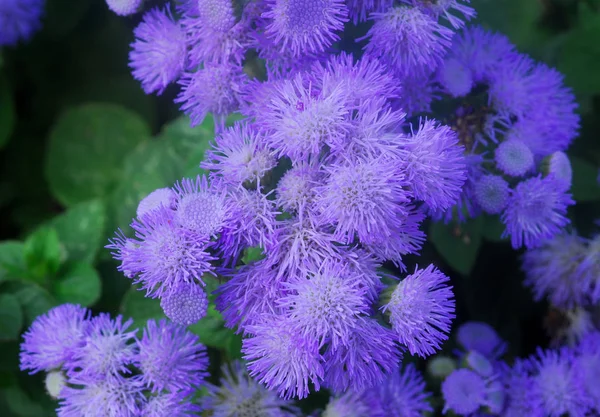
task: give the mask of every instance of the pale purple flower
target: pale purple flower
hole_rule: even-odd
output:
[[[176,391],[166,392],[166,391],[149,397],[141,409],[141,417],[163,417],[167,416],[188,417],[194,417],[198,416],[202,409],[199,405],[195,404],[193,398],[193,391],[189,392],[183,391]]]
[[[456,337],[459,344],[467,351],[476,351],[488,358],[494,359],[502,355],[506,349],[506,344],[492,327],[486,323],[475,321],[470,321],[461,325],[456,332]]]
[[[167,317],[175,323],[186,326],[192,325],[202,319],[206,314],[208,306],[208,298],[205,292],[201,286],[195,283],[189,283],[183,282],[174,286],[164,293],[161,297],[160,305]]]
[[[144,0],[106,0],[108,8],[116,14],[120,16],[126,16],[131,15],[137,13],[141,8]]]
[[[506,206],[510,195],[510,189],[509,185],[501,176],[495,175],[484,175],[475,181],[473,189],[474,191],[474,200],[483,211],[489,214],[500,214]]]
[[[495,157],[496,167],[509,176],[516,177],[522,176],[531,171],[534,166],[534,155],[526,144],[518,140],[505,140],[499,144],[495,151]]]
[[[168,188],[161,188],[151,192],[139,202],[136,213],[138,218],[142,218],[146,214],[151,212],[155,209],[163,206],[170,209],[175,209],[177,202],[177,196],[174,191],[167,187]]]

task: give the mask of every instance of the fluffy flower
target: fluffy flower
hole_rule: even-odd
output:
[[[113,11],[116,14],[122,16],[126,16],[134,14],[138,12],[141,8],[143,0],[106,0],[109,9]]]
[[[173,391],[171,392],[164,392],[151,396],[145,403],[141,409],[141,416],[146,417],[162,417],[172,415],[170,416],[185,417],[193,417],[198,416],[203,409],[193,402],[192,393],[184,391]]]
[[[438,81],[443,87],[445,91],[454,97],[461,97],[465,96],[470,92],[474,85],[472,71],[452,55],[444,60],[443,64],[438,69]]]
[[[177,196],[175,192],[169,188],[161,188],[152,192],[142,199],[138,205],[136,213],[138,218],[142,218],[146,214],[151,212],[155,209],[163,206],[170,209],[175,209],[177,200]]]
[[[131,46],[129,57],[129,65],[132,69],[133,76],[142,83],[142,87],[147,95],[156,92],[160,95],[168,85],[178,79],[185,67],[187,50],[185,36],[179,24],[174,21],[168,6],[164,11],[155,8],[145,13],[142,21],[134,30],[135,41]]]
[[[475,182],[474,187],[474,193],[475,201],[481,208],[485,212],[491,214],[499,214],[506,206],[510,193],[510,189],[508,184],[501,176],[495,175],[484,175]]]
[[[470,321],[461,325],[457,330],[456,337],[459,344],[467,351],[477,351],[486,357],[495,359],[503,354],[506,348],[506,344],[492,327],[486,323],[475,321]]]
[[[215,172],[227,182],[237,186],[247,182],[258,183],[262,177],[277,164],[266,145],[266,138],[254,128],[254,125],[242,121],[227,129],[216,137],[211,149],[207,150],[205,154],[205,160],[201,163],[201,167]]]
[[[141,372],[141,379],[154,393],[166,390],[173,392],[195,388],[201,385],[207,376],[208,359],[205,348],[199,341],[198,337],[181,326],[162,320],[158,322],[151,320],[147,322],[141,339],[136,342],[139,347],[139,353],[136,358],[135,363]]]
[[[506,395],[506,407],[503,414],[507,417],[514,417],[523,416],[540,417],[544,416],[541,400],[541,394],[538,386],[535,382],[535,377],[528,372],[528,363],[517,359],[517,361],[504,378],[504,384]]]
[[[574,366],[580,378],[588,397],[591,401],[591,406],[600,412],[600,385],[599,381],[600,369],[600,333],[597,331],[591,331],[585,336],[577,348],[577,356],[575,360]]]
[[[320,387],[320,381],[323,377],[322,357],[319,353],[318,341],[311,338],[304,338],[292,329],[289,322],[276,316],[264,317],[262,322],[247,327],[248,332],[253,335],[243,340],[242,351],[244,358],[248,363],[250,376],[255,377],[269,389],[276,390],[279,395],[285,399],[294,397],[305,398],[309,392],[308,385],[311,381],[317,391]]]
[[[459,415],[466,416],[473,414],[482,406],[487,405],[487,400],[488,390],[485,379],[480,376],[476,373],[467,369],[458,369],[449,375],[442,384],[441,389],[445,403],[443,412],[445,413],[450,410]]]
[[[4,0],[0,5],[0,46],[14,46],[20,41],[25,41],[30,39],[32,35],[41,28],[41,17],[43,16],[45,0]]]
[[[365,37],[370,40],[365,47],[365,54],[379,58],[388,63],[401,74],[429,72],[434,69],[441,63],[447,49],[451,44],[450,40],[453,34],[451,30],[439,24],[437,19],[415,7],[403,6],[398,6],[381,13],[372,13],[371,17],[375,22]]]
[[[320,417],[364,417],[372,415],[373,408],[368,406],[363,400],[362,395],[351,391],[350,391],[338,397],[332,397]]]
[[[394,4],[393,0],[348,0],[346,1],[349,11],[349,15],[355,25],[359,22],[364,22],[371,13],[375,12],[379,13],[384,12],[388,9]]]
[[[206,315],[208,304],[208,298],[202,287],[196,283],[180,283],[163,294],[161,298],[160,304],[166,316],[175,323],[186,326],[196,323]]]
[[[213,417],[229,417],[233,415],[240,415],[274,417],[293,417],[298,415],[299,410],[290,402],[279,397],[273,392],[256,383],[247,373],[242,364],[237,361],[232,364],[222,366],[222,372],[223,376],[220,380],[220,386],[207,384],[208,394],[202,398],[202,405],[204,410],[210,410]]]
[[[499,144],[495,151],[495,159],[496,165],[501,171],[510,176],[516,177],[523,176],[533,168],[534,164],[534,155],[525,143],[517,140],[507,140]]]
[[[432,354],[440,348],[440,343],[447,339],[454,313],[455,305],[451,288],[446,284],[450,279],[430,264],[427,268],[421,270],[415,269],[414,273],[408,276],[398,284],[391,295],[390,301],[381,308],[385,312],[389,312],[389,316],[392,327],[400,342],[406,345],[411,353],[424,357]]]
[[[29,373],[35,373],[43,370],[48,371],[59,368],[72,359],[73,355],[84,342],[84,338],[89,325],[89,311],[81,306],[70,304],[64,304],[50,310],[45,314],[37,317],[23,336],[23,341],[21,345],[20,362],[20,369],[32,371]]]
[[[302,163],[287,171],[280,180],[277,186],[276,193],[277,205],[290,212],[303,213],[305,208],[310,206],[314,203],[315,191],[315,186],[319,184],[319,172],[315,167]]]
[[[409,184],[415,198],[424,201],[433,210],[449,208],[457,202],[466,178],[466,168],[463,154],[465,149],[459,145],[457,133],[449,127],[444,125],[439,125],[433,120],[426,120],[420,122],[418,131],[400,145],[404,152],[402,157],[406,165],[405,171],[406,175],[405,181]]]
[[[513,248],[525,247],[532,248],[540,246],[544,239],[551,238],[559,233],[569,222],[566,213],[567,207],[575,203],[570,195],[565,193],[553,177],[542,178],[538,176],[523,181],[517,185],[509,198],[507,206],[501,218],[506,227],[503,237],[510,236]]]
[[[572,182],[573,172],[572,168],[571,163],[567,155],[564,152],[558,151],[550,155],[547,162],[548,166],[547,169],[547,173],[554,176],[557,180],[561,182],[565,190],[570,189]]]
[[[281,50],[290,49],[295,56],[323,51],[340,37],[335,33],[343,30],[347,17],[348,11],[343,0],[269,0],[269,9],[261,15],[268,23],[265,29],[266,36],[279,46]]]
[[[431,13],[436,17],[440,16],[446,18],[453,28],[458,29],[465,25],[465,20],[469,20],[477,14],[474,9],[466,4],[470,2],[470,0],[440,0],[433,2],[424,2],[417,0],[402,0],[418,6]],[[464,18],[459,17],[454,13],[459,12]]]

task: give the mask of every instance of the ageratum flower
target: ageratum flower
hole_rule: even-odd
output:
[[[581,341],[576,350],[577,355],[574,366],[581,380],[587,395],[591,402],[591,407],[600,412],[600,382],[599,378],[600,374],[600,333],[597,331],[590,331]]]
[[[160,304],[166,316],[175,323],[186,326],[192,325],[200,320],[206,315],[208,304],[208,298],[202,287],[195,283],[189,283],[183,282],[174,286],[162,295]]]
[[[502,355],[506,349],[506,344],[492,327],[486,323],[475,321],[470,321],[461,325],[456,332],[456,338],[459,344],[467,351],[476,351],[488,358],[494,359]]]
[[[534,166],[534,156],[533,154],[526,144],[518,140],[506,140],[499,144],[495,151],[495,157],[496,167],[509,176],[516,177],[522,176],[531,171]]]
[[[554,177],[544,177],[538,176],[530,178],[519,183],[512,192],[501,218],[506,227],[503,237],[510,236],[512,245],[515,249],[524,246],[531,248],[539,247],[545,239],[551,238],[558,234],[570,222],[566,215],[567,207],[575,203],[570,195],[566,193]]]
[[[348,0],[346,1],[349,11],[349,15],[355,25],[359,22],[363,22],[366,21],[369,15],[374,12],[381,13],[392,7],[393,3],[393,0]]]
[[[21,344],[20,363],[20,370],[29,370],[31,374],[41,371],[49,371],[60,368],[67,362],[71,360],[74,354],[84,342],[89,326],[89,311],[78,305],[64,304],[50,310],[45,314],[37,317],[23,336],[23,340]]]
[[[116,15],[125,16],[131,15],[137,13],[141,8],[144,0],[106,0],[109,9],[113,11]]]
[[[465,20],[469,20],[476,15],[475,9],[463,3],[469,3],[471,0],[437,0],[433,2],[417,0],[401,0],[404,2],[420,8],[436,17],[444,17],[452,25],[454,29],[461,29],[465,24]],[[459,12],[464,18],[456,16],[455,12]]]
[[[501,176],[495,175],[484,175],[477,180],[474,185],[474,199],[475,201],[483,211],[489,214],[498,214],[503,211],[507,204],[510,193],[510,189],[509,185]]]
[[[202,397],[202,406],[204,410],[210,410],[212,417],[249,416],[278,417],[293,417],[299,415],[299,410],[290,402],[279,397],[272,391],[267,390],[252,379],[239,361],[235,361],[231,364],[225,364],[222,368],[223,376],[220,380],[220,387],[207,383],[208,395]]]
[[[138,218],[142,218],[146,214],[152,212],[153,210],[162,206],[173,210],[176,208],[177,198],[177,194],[169,188],[160,188],[150,193],[139,202],[136,213]]]
[[[392,293],[389,302],[382,307],[382,311],[389,313],[389,319],[393,329],[399,341],[407,346],[410,353],[425,357],[440,349],[441,342],[447,339],[454,313],[455,305],[451,288],[446,284],[450,279],[430,264],[426,269],[418,269],[399,283]]]
[[[516,362],[503,378],[506,396],[506,407],[504,413],[507,417],[518,416],[542,417],[545,415],[543,411],[540,391],[538,386],[535,382],[535,377],[531,375],[528,370],[529,366],[527,361],[517,360]]]
[[[305,163],[301,163],[287,170],[277,185],[276,194],[276,199],[277,205],[289,212],[303,214],[306,208],[312,207],[316,193],[315,188],[320,182],[322,176],[314,166]]]
[[[489,396],[492,392],[486,380],[475,372],[467,369],[458,369],[450,374],[442,384],[441,390],[445,403],[443,411],[445,413],[451,411],[461,416],[468,416],[478,411],[480,407],[489,405]]]
[[[205,348],[200,342],[198,337],[185,329],[185,327],[163,320],[157,321],[149,320],[146,325],[142,338],[136,341],[139,348],[139,353],[135,359],[135,363],[141,372],[140,379],[154,392],[168,391],[173,392],[181,390],[185,391],[199,387],[207,376],[208,359]]]
[[[45,0],[3,0],[0,4],[0,46],[15,46],[18,42],[29,40],[33,34],[41,28],[41,20],[44,10]]]
[[[141,415],[144,417],[163,417],[167,416],[188,417],[197,417],[202,410],[201,407],[193,402],[193,392],[179,391],[175,391],[167,392],[165,391],[149,397],[146,402],[141,408]]]
[[[456,98],[466,96],[472,89],[474,85],[473,74],[470,68],[469,68],[458,59],[450,54],[439,67],[438,70],[437,80],[441,85],[445,92]]]
[[[547,160],[547,173],[554,176],[562,185],[565,190],[569,190],[571,188],[573,173],[571,163],[567,155],[564,152],[558,151],[550,155]]]
[[[361,394],[351,391],[349,391],[338,397],[332,397],[320,417],[365,417],[374,415],[373,413],[374,409],[371,404],[368,405],[364,402]]]
[[[322,52],[340,37],[335,33],[342,31],[348,15],[348,10],[343,0],[269,0],[267,10],[261,16],[268,21],[265,31],[265,35],[278,45],[281,51],[288,49],[297,57],[307,53]]]
[[[169,84],[177,80],[185,68],[187,49],[185,35],[179,24],[174,19],[168,6],[163,11],[158,8],[152,9],[144,14],[142,22],[134,29],[135,42],[131,43],[131,50],[129,54],[129,66],[131,67],[133,76],[142,83],[142,87],[147,95],[155,92],[160,95]]]

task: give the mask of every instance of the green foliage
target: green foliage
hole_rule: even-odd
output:
[[[215,308],[212,302],[208,308],[207,315],[197,323],[189,327],[189,330],[199,336],[201,342],[207,346],[223,350],[230,358],[236,358],[241,357],[240,351],[241,349],[241,336],[234,333],[233,330],[229,329],[224,326],[224,321],[221,315]]]
[[[37,317],[45,313],[59,303],[55,299],[47,290],[36,284],[26,283],[18,283],[12,287],[10,293],[18,299],[23,310],[26,323],[28,326]]]
[[[1,72],[0,74],[0,150],[4,147],[10,138],[16,122],[15,118],[16,118],[11,91],[7,81]]]
[[[509,237],[502,237],[502,235],[505,230],[505,226],[500,219],[499,215],[483,215],[482,236],[487,240],[491,242],[497,242],[508,241]]]
[[[600,186],[597,180],[599,173],[598,167],[595,166],[581,158],[577,157],[570,157],[573,173],[572,192],[574,200],[578,202],[596,201],[600,199]]]
[[[24,253],[24,245],[22,242],[14,241],[5,241],[0,243],[0,281],[15,279],[19,280],[27,274]]]
[[[25,263],[28,273],[25,278],[38,283],[45,283],[58,272],[61,263],[64,258],[57,231],[53,228],[49,227],[42,227],[37,230],[24,241],[23,251]]]
[[[100,296],[101,290],[101,283],[100,278],[97,272],[90,264],[79,262],[68,266],[63,275],[54,283],[53,292],[57,300],[61,303],[70,303],[79,304],[83,306],[90,306],[94,304]]]
[[[50,135],[46,169],[46,175],[54,196],[66,206],[70,206],[82,201],[107,195],[119,184],[123,177],[123,162],[130,151],[149,137],[150,133],[147,125],[138,115],[120,106],[109,104],[90,103],[67,111],[61,115]]]
[[[0,341],[13,340],[17,340],[19,336],[21,328],[23,324],[23,315],[19,301],[16,297],[10,294],[0,294]]]
[[[145,297],[145,291],[144,291],[132,286],[127,292],[123,298],[120,311],[126,318],[132,318],[134,321],[134,327],[142,329],[148,320],[153,319],[157,320],[166,318],[160,304],[159,299],[153,299]]]
[[[429,238],[437,250],[446,262],[454,269],[464,275],[468,275],[471,271],[476,261],[478,252],[482,239],[483,217],[478,217],[461,224],[454,223],[446,225],[441,222],[432,222],[429,229]]]

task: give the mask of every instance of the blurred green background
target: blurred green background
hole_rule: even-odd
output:
[[[177,89],[168,89],[162,97],[146,96],[128,71],[127,58],[132,31],[141,17],[121,18],[109,12],[103,0],[48,0],[43,30],[28,44],[0,51],[0,351],[0,416],[42,417],[55,415],[55,403],[45,394],[41,377],[18,372],[18,347],[21,334],[37,315],[60,303],[71,302],[92,307],[94,312],[104,311],[135,318],[136,323],[163,315],[156,302],[143,298],[118,271],[105,246],[117,228],[127,228],[139,200],[154,189],[167,186],[184,176],[200,174],[198,165],[213,134],[212,119],[192,130],[172,102]],[[594,219],[600,218],[600,189],[597,184],[600,145],[600,0],[471,0],[479,15],[476,23],[505,33],[522,51],[559,69],[578,97],[582,119],[581,135],[570,150],[575,172],[573,193],[578,204],[570,212],[574,225],[582,235],[594,232]],[[461,226],[430,225],[430,240],[419,257],[410,261],[425,264],[432,261],[451,276],[457,295],[457,324],[473,318],[491,323],[510,344],[510,355],[523,356],[549,341],[544,325],[549,306],[531,301],[531,294],[522,287],[519,256],[499,235],[498,220],[482,217]],[[240,338],[222,327],[221,315],[211,308],[207,317],[192,328],[211,349],[214,370],[221,360],[239,356]]]

